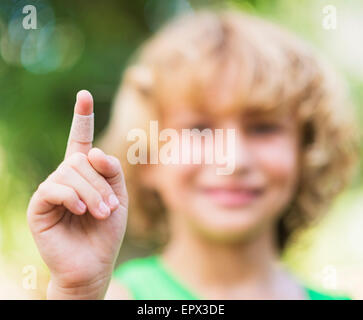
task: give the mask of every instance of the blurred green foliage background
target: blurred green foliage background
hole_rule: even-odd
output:
[[[76,91],[85,88],[92,92],[95,100],[96,123],[95,131],[96,135],[102,130],[108,120],[111,103],[120,81],[122,72],[135,49],[167,20],[180,13],[202,7],[222,6],[245,10],[272,20],[295,32],[314,46],[330,61],[348,82],[351,95],[355,103],[359,122],[362,125],[363,79],[363,2],[358,0],[304,0],[233,0],[225,1],[169,0],[49,1],[21,1],[1,0],[0,5],[0,248],[0,297],[43,297],[48,274],[37,252],[26,223],[26,208],[30,197],[38,185],[62,161],[71,121]],[[359,170],[351,188],[339,198],[329,215],[302,235],[285,251],[284,260],[303,280],[331,289],[343,289],[363,299],[363,195],[361,170]],[[25,30],[22,26],[22,7],[31,3],[37,7],[38,26],[37,30]],[[38,271],[38,290],[24,290],[22,283],[25,274],[23,268],[28,265],[35,265]],[[337,30],[326,30],[322,27],[323,9],[327,5],[334,5],[337,9]],[[2,279],[10,282],[6,291]]]

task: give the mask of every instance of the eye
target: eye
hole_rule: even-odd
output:
[[[262,123],[257,123],[249,125],[247,128],[248,133],[256,135],[267,135],[276,133],[280,131],[282,126],[277,123],[261,122]]]

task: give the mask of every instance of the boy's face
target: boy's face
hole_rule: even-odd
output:
[[[190,111],[184,108],[170,110],[163,121],[163,127],[176,129],[179,133],[183,129],[204,128],[221,129],[235,129],[235,169],[231,175],[217,175],[216,170],[221,165],[215,164],[209,165],[201,164],[155,165],[148,167],[147,179],[160,194],[170,216],[171,227],[180,230],[193,230],[210,238],[220,241],[238,241],[249,238],[271,228],[287,207],[295,192],[298,178],[299,156],[299,137],[297,124],[293,116],[280,112],[247,112],[238,114],[211,116]]]

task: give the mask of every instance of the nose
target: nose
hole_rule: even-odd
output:
[[[253,154],[249,144],[246,138],[241,130],[237,129],[235,129],[235,139],[236,143],[235,146],[236,150],[235,151],[235,174],[239,174],[244,173],[250,171],[253,164]]]

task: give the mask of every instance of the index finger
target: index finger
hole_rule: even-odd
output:
[[[92,149],[93,134],[94,128],[93,100],[92,95],[87,90],[82,90],[77,93],[76,103],[74,110],[74,114],[72,124],[68,141],[67,146],[65,157],[66,158],[74,153],[79,152],[86,154]]]

